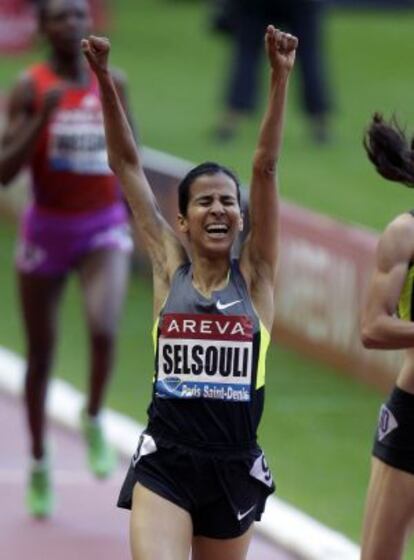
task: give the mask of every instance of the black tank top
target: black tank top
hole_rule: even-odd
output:
[[[238,261],[232,261],[227,286],[221,290],[213,292],[211,299],[204,297],[193,287],[191,263],[178,268],[173,278],[169,294],[154,328],[155,358],[155,371],[152,401],[148,410],[149,418],[149,431],[167,439],[197,446],[243,446],[255,444],[257,428],[263,411],[265,375],[265,358],[270,339],[269,334],[261,323],[253,308],[246,284],[238,266]]]

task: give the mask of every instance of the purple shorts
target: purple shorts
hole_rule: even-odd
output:
[[[128,253],[132,251],[133,245],[128,225],[126,209],[121,202],[101,210],[74,216],[69,216],[50,213],[33,206],[29,207],[25,212],[22,220],[16,256],[16,262],[18,270],[25,273],[32,273],[49,276],[62,275],[77,267],[81,259],[87,254],[99,249],[112,249]]]

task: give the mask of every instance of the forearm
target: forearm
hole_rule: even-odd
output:
[[[283,121],[288,82],[288,72],[277,75],[272,70],[268,106],[261,125],[258,142],[253,161],[253,174],[251,183],[249,204],[250,210],[250,229],[251,235],[250,250],[250,258],[252,262],[258,260],[261,264],[261,268],[269,271],[268,277],[275,278],[278,247],[278,227],[279,201],[276,172],[278,159],[282,143]]]
[[[11,139],[6,139],[3,146],[0,151],[0,182],[5,185],[9,183],[30,160],[33,154],[38,136],[44,124],[44,119],[40,113],[23,121],[19,127],[15,130]]]
[[[264,168],[266,172],[274,173],[281,149],[283,133],[284,117],[288,85],[288,73],[281,73],[277,76],[272,69],[270,84],[270,90],[267,108],[261,124],[258,141],[254,157],[254,167]]]
[[[133,133],[130,126],[118,94],[109,71],[105,72],[101,72],[97,75],[101,91],[101,96],[109,163],[114,172],[119,176],[121,175],[125,166],[141,167],[141,164]]]
[[[382,316],[373,321],[362,325],[361,334],[361,339],[364,346],[371,349],[404,349],[414,347],[414,322],[407,321],[390,316]]]

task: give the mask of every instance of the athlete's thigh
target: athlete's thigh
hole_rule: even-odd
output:
[[[111,334],[116,329],[124,300],[129,270],[130,257],[128,253],[112,248],[103,248],[89,253],[83,257],[78,267],[81,289],[88,322],[92,329],[105,332]]]
[[[66,279],[64,275],[56,276],[37,275],[32,273],[26,273],[18,271],[18,280],[20,300],[23,318],[30,348],[35,349],[50,348],[55,336],[58,307]]]
[[[214,539],[202,536],[198,536],[193,539],[192,560],[244,560],[247,556],[248,548],[251,541],[253,529],[253,523],[248,530],[242,535],[236,538],[228,539]]]
[[[130,522],[130,541],[133,560],[188,560],[190,554],[192,533],[193,529],[190,514],[183,509],[146,488],[137,482],[133,490],[132,507]]]
[[[402,556],[402,551],[409,526],[414,516],[414,475],[394,468],[373,457],[371,474],[366,503],[362,540],[362,553],[361,560],[399,560]]]

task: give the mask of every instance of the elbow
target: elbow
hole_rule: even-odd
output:
[[[363,347],[367,349],[374,349],[383,348],[383,342],[378,331],[374,325],[362,324],[361,329],[361,334],[360,336]]]
[[[14,177],[15,175],[4,168],[4,166],[0,164],[0,187],[4,187],[8,186]]]
[[[261,152],[260,150],[257,150],[253,162],[253,169],[255,174],[270,176],[275,176],[277,167],[277,158],[273,155]]]
[[[112,172],[116,175],[118,175],[118,167],[119,167],[118,163],[117,158],[111,157],[109,153],[108,156],[108,165]]]
[[[378,347],[377,344],[376,339],[367,331],[363,331],[361,334],[361,341],[364,348],[369,349],[373,349]]]
[[[109,167],[114,174],[118,177],[122,176],[122,172],[125,167],[125,162],[121,159],[117,157],[111,157],[109,154],[108,159],[108,163]]]
[[[6,148],[3,147],[3,153],[0,154],[0,186],[4,187],[9,185],[19,173],[24,165],[24,163],[15,161],[15,159],[6,154]]]
[[[135,168],[139,165],[139,161],[136,154],[121,154],[123,155],[116,154],[116,155],[109,152],[108,155],[108,164],[112,172],[119,177],[119,176],[123,174],[126,169]]]

